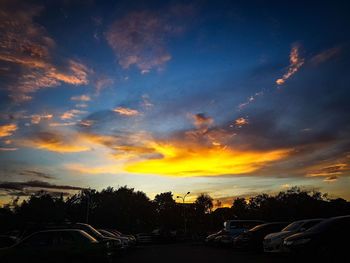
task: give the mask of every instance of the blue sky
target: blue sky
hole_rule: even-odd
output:
[[[190,199],[201,193],[207,193],[229,205],[236,196],[248,196],[263,192],[274,193],[296,185],[308,189],[315,189],[349,200],[350,129],[349,124],[349,21],[344,4],[340,1],[201,1],[59,1],[2,1],[0,17],[0,101],[0,198],[3,203],[18,195],[25,197],[40,189],[69,194],[86,187],[97,188],[127,185],[146,192],[151,199],[159,192],[169,191],[179,194],[191,191]]]

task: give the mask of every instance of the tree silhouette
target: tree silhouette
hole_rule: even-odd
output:
[[[196,207],[200,212],[205,214],[206,213],[211,212],[211,211],[213,207],[213,198],[206,194],[200,194],[195,201],[195,205]]]

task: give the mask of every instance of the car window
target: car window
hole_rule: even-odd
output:
[[[320,222],[321,221],[309,221],[311,222],[307,222],[301,227],[307,229],[308,229]]]
[[[294,222],[288,225],[283,229],[281,230],[284,231],[295,231],[299,230],[299,229],[303,223],[304,222]]]
[[[53,241],[53,235],[49,232],[40,232],[35,234],[34,234],[21,242],[20,246],[29,247],[41,247],[48,246],[52,245]]]
[[[61,231],[56,233],[58,234],[55,236],[55,240],[54,240],[56,244],[64,246],[71,246],[75,244],[76,243],[72,234],[68,231]]]

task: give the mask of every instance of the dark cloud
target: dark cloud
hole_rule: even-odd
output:
[[[46,173],[45,173],[34,170],[23,170],[18,173],[20,175],[26,176],[30,176],[42,178],[49,179],[54,179],[56,178],[51,175]]]
[[[22,191],[23,189],[30,188],[50,189],[67,190],[82,190],[85,188],[80,187],[65,185],[60,185],[52,184],[47,182],[35,180],[31,181],[23,182],[0,182],[0,189],[7,191],[16,190]]]

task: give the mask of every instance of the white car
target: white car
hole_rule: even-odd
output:
[[[281,249],[283,244],[284,238],[286,238],[289,236],[306,230],[318,223],[324,220],[320,218],[316,218],[318,219],[309,219],[301,220],[293,222],[284,228],[282,231],[274,233],[269,234],[264,238],[263,243],[264,252],[282,252]]]

